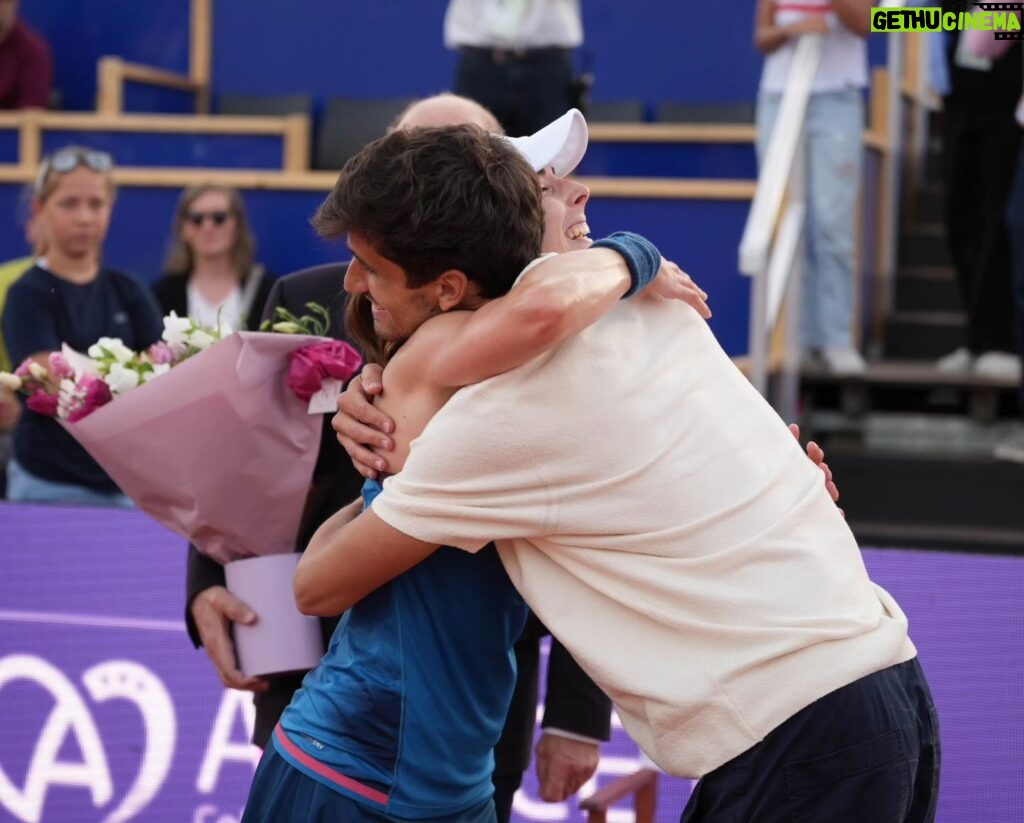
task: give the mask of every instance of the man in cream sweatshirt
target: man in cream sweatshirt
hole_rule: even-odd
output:
[[[940,768],[936,712],[899,604],[869,579],[854,537],[785,423],[737,370],[696,311],[670,302],[621,301],[604,319],[527,365],[456,392],[415,441],[402,471],[387,480],[373,507],[333,534],[326,550],[337,563],[329,609],[344,608],[444,544],[475,552],[494,539],[513,582],[537,614],[614,702],[628,733],[668,773],[701,779],[682,821],[805,821],[875,823],[933,820]],[[381,312],[423,312],[410,294],[377,295]],[[520,144],[529,157],[544,141]]]

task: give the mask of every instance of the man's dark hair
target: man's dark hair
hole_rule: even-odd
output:
[[[427,284],[449,269],[460,270],[479,287],[482,298],[491,298],[506,294],[523,268],[540,253],[544,227],[539,178],[523,157],[507,142],[471,125],[415,129],[395,131],[371,143],[346,163],[335,186],[310,222],[322,237],[335,238],[352,231],[364,237],[377,252],[406,271],[408,285],[413,288]]]

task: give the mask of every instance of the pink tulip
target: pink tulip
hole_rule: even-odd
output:
[[[154,364],[173,364],[177,357],[175,350],[167,343],[160,341],[152,345],[148,350],[148,359]]]
[[[41,389],[37,389],[28,399],[26,403],[27,407],[32,411],[52,417],[57,416],[58,404],[58,396],[48,393]]]
[[[85,395],[80,405],[70,412],[67,419],[72,423],[90,414],[96,409],[108,403],[113,399],[109,386],[102,379],[84,375],[80,385],[85,388]],[[90,378],[87,382],[86,377]]]
[[[70,365],[62,354],[58,352],[51,352],[48,359],[51,376],[56,380],[74,377],[74,372]]]

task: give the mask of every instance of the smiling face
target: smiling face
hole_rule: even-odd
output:
[[[188,207],[181,225],[181,237],[196,258],[212,258],[232,254],[236,243],[237,221],[228,196],[225,192],[212,190],[203,193],[194,199]]]
[[[440,311],[436,298],[436,285],[432,283],[416,288],[409,287],[405,271],[397,264],[381,256],[364,237],[354,231],[348,234],[348,247],[352,257],[344,279],[345,290],[351,294],[365,294],[370,302],[375,333],[383,341],[401,341],[410,336],[422,323]]]
[[[589,189],[583,184],[564,178],[557,178],[550,169],[541,173],[542,202],[545,224],[542,251],[546,253],[557,253],[588,248],[592,242],[589,236],[590,229],[586,221],[585,206],[589,198]]]

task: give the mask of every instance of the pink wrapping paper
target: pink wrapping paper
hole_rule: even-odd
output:
[[[325,339],[311,336],[238,331],[175,367],[167,373],[105,405],[78,422],[63,424],[142,511],[195,544],[200,551],[223,564],[242,558],[293,551],[319,445],[323,416],[307,414],[307,405],[285,387],[290,351]]]

